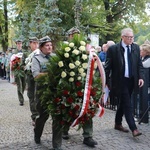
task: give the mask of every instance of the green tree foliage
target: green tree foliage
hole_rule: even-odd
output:
[[[74,8],[75,0],[58,0],[57,3],[57,5],[60,11],[64,13],[63,14],[61,17],[62,21],[61,25],[65,31],[66,31],[73,27],[74,26],[75,26],[74,12]]]
[[[38,3],[33,14],[31,16],[31,20],[29,25],[30,29],[29,34],[33,36],[38,36],[36,37],[40,38],[46,35],[49,35],[55,44],[59,39],[60,41],[62,34],[63,36],[63,28],[61,26],[62,19],[60,18],[62,14],[58,7],[56,3],[58,1],[50,0],[45,0],[44,6],[43,8],[42,4]]]
[[[128,27],[126,26],[133,28],[136,32],[137,30],[135,29],[136,25],[137,22],[144,23],[142,22],[148,21],[148,17],[145,12],[146,4],[150,1],[146,0],[141,1],[135,0],[131,1],[127,0],[117,0],[119,1],[113,0],[87,0],[87,1],[83,3],[82,23],[86,25],[88,25],[92,27],[90,30],[91,32],[95,32],[100,34],[100,37],[103,42],[105,42],[110,39],[115,41],[119,41],[120,37],[120,30],[124,27]]]
[[[135,35],[135,40],[139,45],[143,44],[146,40],[149,40],[150,42],[150,32],[149,28],[150,30],[150,25],[144,25],[139,24],[135,25],[137,26],[138,33],[136,34]]]
[[[0,3],[0,42],[2,46],[3,51],[5,52],[7,50],[8,46],[8,8],[7,10],[8,1],[6,0],[1,0]]]
[[[141,1],[137,0],[129,1],[131,0],[31,0],[33,1],[25,0],[8,0],[10,5],[14,8],[13,12],[13,16],[11,21],[13,24],[13,29],[15,29],[15,35],[14,39],[20,37],[27,41],[30,36],[35,35],[39,37],[44,35],[48,35],[57,40],[61,39],[60,35],[65,35],[66,31],[77,24],[75,18],[76,20],[76,11],[77,1],[79,4],[80,8],[78,11],[80,26],[81,31],[85,31],[87,33],[98,33],[100,36],[100,40],[102,44],[108,40],[113,40],[117,43],[120,39],[120,30],[124,27],[130,27],[134,29],[136,35],[139,31],[136,24],[140,24],[147,25],[149,20],[148,16],[145,12],[145,8],[150,4],[149,0],[145,0]],[[2,14],[4,14],[3,7],[4,6],[2,2],[7,0],[0,0],[1,7],[0,8],[1,13],[0,16],[0,23],[2,28],[3,26],[3,31],[2,35],[6,34],[3,24],[7,22]],[[8,9],[11,11],[8,13],[12,12],[12,9]]]
[[[60,17],[62,14],[59,10],[56,3],[58,1],[54,0],[45,0],[45,2],[39,0],[38,3],[34,1],[32,1],[31,5],[28,7],[26,7],[26,3],[22,3],[22,1],[18,0],[18,1],[17,5],[19,9],[18,10],[19,13],[17,18],[19,23],[18,26],[20,30],[17,29],[16,34],[16,36],[21,38],[23,39],[26,46],[27,46],[28,42],[28,38],[31,36],[35,36],[39,38],[43,37],[44,36],[49,35],[55,43],[60,39],[63,33],[63,29],[60,24],[62,20],[61,21]],[[33,8],[34,6],[34,10]]]
[[[13,39],[14,42],[17,39],[22,39],[23,41],[23,47],[26,49],[28,45],[29,33],[28,34],[29,28],[29,24],[31,19],[31,15],[34,11],[34,7],[35,8],[37,4],[37,0],[33,0],[29,2],[28,0],[10,0],[12,1],[13,9],[13,14],[14,12],[13,17],[14,19],[11,20],[13,29],[15,34],[12,39]]]

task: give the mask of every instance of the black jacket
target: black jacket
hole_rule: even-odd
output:
[[[121,44],[121,42],[108,48],[106,60],[105,65],[106,81],[106,85],[107,83],[110,87],[112,91],[115,96],[119,96],[120,94],[122,81],[125,73],[125,66],[124,53],[124,49]],[[132,72],[134,79],[134,89],[137,90],[138,90],[138,81],[139,79],[143,79],[143,66],[140,57],[140,50],[138,45],[133,43],[131,46],[131,56],[132,68]],[[111,83],[108,82],[112,81],[111,82]]]

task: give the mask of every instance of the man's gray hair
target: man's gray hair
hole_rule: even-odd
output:
[[[122,28],[121,35],[122,36],[126,35],[126,33],[131,32],[133,33],[133,30],[130,28],[124,28],[123,30]]]

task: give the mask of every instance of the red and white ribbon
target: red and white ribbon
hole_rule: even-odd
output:
[[[95,52],[90,51],[88,65],[87,73],[86,77],[86,81],[85,85],[84,94],[82,106],[79,116],[75,119],[71,126],[73,127],[77,125],[79,121],[79,117],[80,119],[87,111],[89,105],[90,97],[92,82],[93,77],[94,65],[96,59],[96,63],[97,62],[100,73],[100,77],[102,80],[103,91],[104,91],[105,83],[105,75],[104,70],[102,64],[100,60]],[[103,115],[104,111],[104,110],[99,104],[99,107],[97,115],[101,117]]]
[[[96,114],[95,115],[95,116],[102,117],[104,113],[104,107],[102,107],[99,103],[98,105],[98,110]]]

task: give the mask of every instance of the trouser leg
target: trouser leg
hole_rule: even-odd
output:
[[[125,117],[126,120],[131,131],[135,131],[133,130],[137,129],[134,119],[133,112],[133,106],[131,102],[131,96],[133,88],[133,83],[134,85],[133,79],[124,79],[123,89],[121,95],[122,106]]]
[[[62,127],[59,121],[59,118],[55,117],[53,117],[52,130],[52,142],[53,148],[59,149],[60,147],[61,149],[62,141]]]
[[[28,84],[27,88],[28,86],[27,93],[29,100],[30,109],[31,113],[31,117],[33,121],[35,120],[38,115],[38,113],[36,109],[36,104],[34,96],[35,98],[35,82],[33,78],[33,77],[28,76],[27,79],[27,84]]]
[[[133,108],[131,102],[130,95],[129,97],[125,96],[126,97],[124,105],[124,110],[125,118],[128,124],[131,131],[135,131],[133,130],[137,129],[134,119],[133,112]]]
[[[42,134],[45,123],[47,120],[49,116],[49,115],[45,109],[41,106],[40,101],[37,105],[37,109],[39,113],[39,117],[37,118],[35,122],[35,126],[34,130],[35,136],[36,138],[40,138]]]
[[[122,101],[120,101],[118,106],[117,109],[115,119],[115,124],[118,125],[122,125],[122,119],[124,112],[123,113],[123,109],[122,105],[123,107]]]
[[[17,78],[15,79],[17,86],[17,90],[19,101],[22,105],[24,103],[23,90],[24,87],[22,85],[22,79],[21,78]]]
[[[93,131],[93,123],[92,119],[90,119],[86,122],[87,123],[83,125],[83,137],[85,138],[92,137]]]

